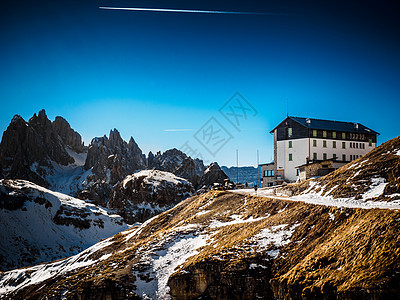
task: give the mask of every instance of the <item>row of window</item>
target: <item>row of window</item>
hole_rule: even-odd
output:
[[[365,143],[349,142],[350,148],[361,149],[365,149]],[[336,141],[332,141],[332,148],[337,148],[337,143]],[[323,140],[323,147],[326,148],[327,148],[327,141],[325,140]],[[313,147],[317,147],[317,140],[313,140]],[[342,142],[342,149],[346,149],[346,142]],[[289,148],[293,148],[293,142],[291,141],[289,141]],[[369,140],[369,146],[372,146],[372,140]]]
[[[360,155],[350,155],[350,161],[355,160],[353,159],[357,159],[362,156]],[[313,160],[318,160],[318,154],[314,152],[313,155]],[[322,160],[326,160],[328,159],[327,154],[328,153],[323,153],[323,155]],[[293,161],[293,154],[291,153],[289,153],[289,161]],[[342,161],[346,161],[346,154],[343,154],[342,157]],[[337,155],[335,154],[334,153],[332,159],[338,159]],[[272,170],[272,175],[270,176],[274,176]],[[267,176],[266,174],[265,176]]]
[[[351,142],[349,144],[351,149],[352,148],[361,149],[365,149],[365,143]],[[336,141],[332,141],[332,148],[337,148],[337,143]],[[326,148],[327,146],[327,141],[325,140],[323,140],[323,147]],[[317,140],[313,140],[313,147],[317,147]],[[342,149],[346,149],[346,142],[342,142]],[[292,148],[292,144],[290,140],[289,143],[289,148]],[[372,140],[369,141],[369,146],[372,146]]]
[[[332,132],[331,133],[331,138],[335,139],[341,137],[342,140],[348,139],[357,140],[365,140],[366,138],[364,134],[360,134],[350,133],[340,132],[338,133],[334,131]],[[293,134],[293,128],[288,128],[288,137],[291,137]],[[327,138],[328,137],[328,133],[325,129],[323,132],[322,130],[322,136],[323,138]],[[317,130],[313,130],[312,132],[312,136],[314,137],[318,137],[318,132]],[[369,139],[369,146],[372,146],[372,139]]]

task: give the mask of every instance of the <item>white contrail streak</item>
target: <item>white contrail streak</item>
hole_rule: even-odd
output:
[[[190,13],[211,14],[225,14],[246,15],[282,15],[284,14],[276,13],[268,13],[252,12],[248,12],[226,11],[204,10],[177,9],[157,8],[146,8],[126,7],[99,7],[100,9],[113,10],[117,10],[138,11],[159,12],[185,13]]]

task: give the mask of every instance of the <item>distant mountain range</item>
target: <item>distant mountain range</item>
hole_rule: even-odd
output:
[[[239,167],[238,169],[238,173],[239,183],[245,184],[247,182],[249,186],[254,186],[254,184],[258,184],[258,169],[254,167],[250,166],[245,166],[247,167]],[[230,179],[232,181],[236,183],[237,181],[237,167],[233,167],[235,166],[230,167],[222,166],[221,168]]]

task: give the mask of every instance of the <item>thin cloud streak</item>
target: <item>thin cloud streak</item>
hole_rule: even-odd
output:
[[[158,12],[162,12],[183,13],[189,13],[210,14],[223,14],[244,15],[287,15],[289,14],[276,13],[272,13],[250,12],[227,11],[203,10],[178,9],[156,8],[147,8],[127,7],[99,7],[100,9],[111,10],[118,10],[137,11]]]
[[[169,132],[184,132],[193,131],[193,129],[165,129],[162,131]]]

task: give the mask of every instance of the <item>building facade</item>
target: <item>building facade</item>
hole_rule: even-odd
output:
[[[331,159],[338,162],[347,163],[362,156],[376,147],[378,133],[359,123],[344,122],[296,117],[288,116],[270,132],[274,135],[274,176],[280,175],[287,182],[291,182],[296,181],[299,177],[299,167],[313,162],[330,160]]]

